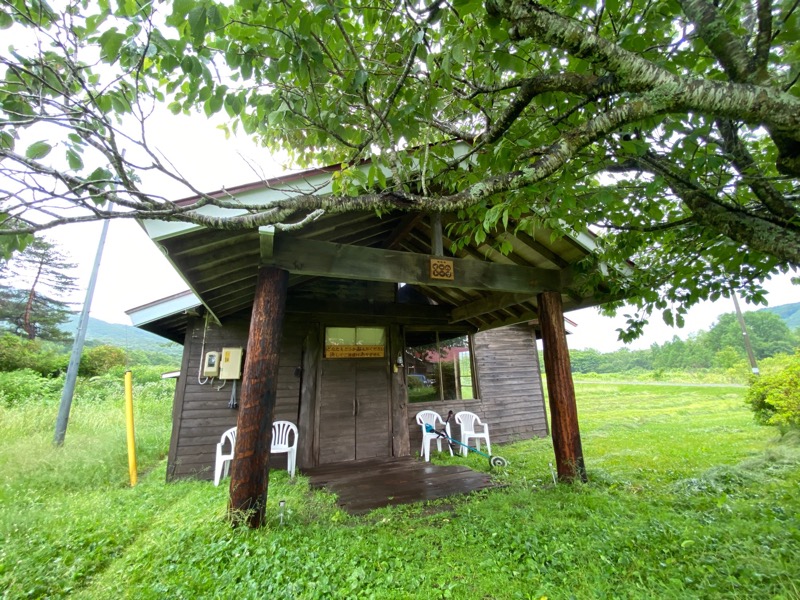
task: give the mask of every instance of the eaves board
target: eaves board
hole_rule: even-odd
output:
[[[257,277],[260,258],[260,243],[258,230],[228,231],[203,229],[188,232],[182,235],[164,239],[159,242],[168,258],[203,304],[217,317],[221,319],[248,307],[251,303]]]
[[[182,345],[184,344],[185,340],[187,325],[187,318],[185,314],[181,314],[162,318],[152,322],[138,325],[135,327],[150,332]]]

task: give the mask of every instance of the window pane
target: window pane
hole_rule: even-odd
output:
[[[404,359],[407,376],[406,378],[409,398],[409,402],[426,402],[441,399],[438,383],[438,364],[435,358],[438,354],[436,332],[406,332],[406,339],[407,346]]]
[[[326,330],[326,345],[354,345],[356,342],[356,332],[355,328],[349,327],[328,327]]]
[[[404,359],[406,368],[409,398],[409,402],[424,402],[436,400],[466,400],[475,398],[469,337],[463,333],[446,332],[407,332],[406,337],[407,348]]]
[[[469,356],[469,344],[467,335],[457,335],[453,337],[443,337],[449,334],[441,332],[439,342],[439,351],[440,361],[439,366],[441,374],[441,387],[444,400],[463,400],[463,387],[461,381],[465,375],[471,384],[471,373],[468,363],[466,367],[466,373],[462,373],[465,367],[460,360],[462,355]],[[471,394],[471,385],[469,391]]]
[[[465,351],[459,352],[458,362],[459,374],[459,381],[461,398],[465,400],[475,398],[472,380],[470,351]]]
[[[381,327],[357,327],[355,334],[356,344],[362,345],[379,346],[385,346],[385,329]]]

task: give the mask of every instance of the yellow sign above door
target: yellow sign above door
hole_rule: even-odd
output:
[[[382,358],[385,356],[384,351],[384,345],[328,345],[325,349],[325,357],[331,359],[354,358]]]

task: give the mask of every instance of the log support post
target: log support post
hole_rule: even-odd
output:
[[[556,461],[558,477],[559,481],[572,481],[578,478],[582,481],[587,481],[578,422],[576,400],[564,323],[562,299],[560,293],[548,291],[537,295],[543,344],[544,361],[551,418],[551,431]]]
[[[229,515],[233,524],[245,524],[252,528],[259,528],[264,522],[267,497],[273,413],[276,399],[280,346],[285,310],[288,282],[288,271],[273,267],[260,267],[251,318],[239,404],[236,444],[231,469]]]

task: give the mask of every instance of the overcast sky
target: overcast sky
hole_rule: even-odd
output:
[[[282,166],[266,152],[244,138],[225,140],[223,133],[204,120],[163,114],[150,122],[151,131],[160,133],[155,145],[200,189],[211,191],[253,181],[282,172]],[[184,283],[137,223],[131,220],[116,220],[111,223],[91,311],[91,316],[108,322],[131,324],[124,311],[187,289]],[[577,324],[569,338],[569,346],[574,349],[593,348],[603,351],[610,351],[624,346],[618,339],[617,329],[625,325],[624,308],[616,318],[601,317],[595,308],[568,313],[568,317]],[[52,230],[46,235],[69,254],[79,267],[76,273],[82,290],[74,299],[78,311],[83,300],[101,228],[99,223],[66,226]],[[721,313],[734,312],[731,299],[721,299],[715,303],[707,302],[691,310],[682,329],[668,327],[658,316],[646,327],[643,337],[627,346],[632,349],[647,348],[653,343],[662,343],[677,335],[682,338],[701,330],[708,330]],[[775,306],[800,301],[800,287],[791,285],[789,276],[780,276],[767,284],[769,306]],[[189,195],[179,190],[160,190],[177,198]],[[758,307],[741,305],[744,312]]]

